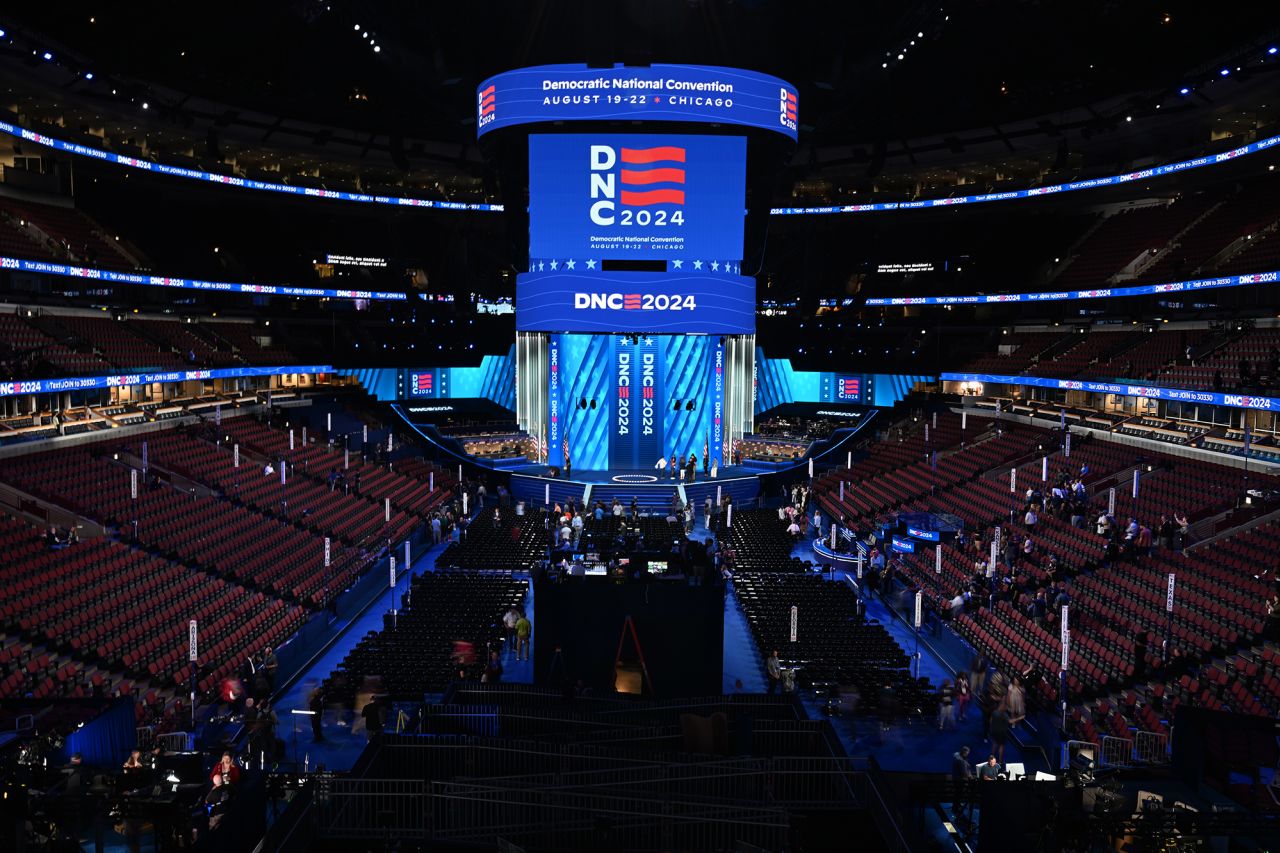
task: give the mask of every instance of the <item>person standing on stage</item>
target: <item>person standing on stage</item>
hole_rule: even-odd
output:
[[[697,458],[696,454],[691,454],[689,458],[687,469],[688,471],[687,477],[689,482],[692,483],[696,481],[697,462]]]
[[[677,472],[680,467],[678,463],[678,459],[677,455],[673,453],[670,462],[670,475],[672,480],[677,479]]]

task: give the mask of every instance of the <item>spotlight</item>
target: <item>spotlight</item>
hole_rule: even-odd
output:
[[[358,31],[357,32],[361,30],[361,27],[358,23],[354,25],[354,31]]]
[[[43,60],[49,61],[53,59],[53,54],[47,51],[42,54]]]
[[[149,103],[144,101],[141,106],[143,110],[148,110],[149,108]]]
[[[376,54],[381,52],[381,47],[379,46],[374,46],[373,50]]]
[[[1267,51],[1269,55],[1275,55],[1280,49],[1272,45]],[[2,35],[2,32],[0,32],[0,35]]]
[[[1126,122],[1132,122],[1132,120],[1133,120],[1131,115],[1125,117]]]
[[[1219,71],[1220,76],[1227,76],[1231,73],[1229,68],[1224,68]]]
[[[95,75],[91,72],[86,72],[84,76],[86,80],[93,80]]]
[[[1185,96],[1189,94],[1190,90],[1188,87],[1184,87],[1179,90],[1180,94]]]

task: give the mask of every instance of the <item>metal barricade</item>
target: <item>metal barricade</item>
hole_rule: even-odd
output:
[[[1105,736],[1102,739],[1102,746],[1101,767],[1125,767],[1134,765],[1134,739]]]
[[[342,779],[334,778],[317,787],[313,794],[315,820],[321,837],[372,839],[419,839],[427,837],[430,803],[425,782],[418,780]]]
[[[159,744],[165,752],[178,752],[189,751],[191,740],[189,733],[185,732],[172,732],[155,736],[152,744]]]
[[[1135,734],[1134,750],[1138,763],[1152,765],[1161,765],[1170,763],[1168,734],[1140,731]]]

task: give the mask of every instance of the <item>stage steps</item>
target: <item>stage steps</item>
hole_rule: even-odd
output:
[[[591,499],[593,503],[598,501],[608,508],[616,497],[624,506],[629,506],[633,497],[641,511],[670,510],[673,495],[677,493],[678,485],[668,485],[660,482],[656,484],[646,484],[642,486],[623,484],[593,484],[591,488]]]

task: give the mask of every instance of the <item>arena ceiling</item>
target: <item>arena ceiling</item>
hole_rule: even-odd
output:
[[[296,119],[464,144],[473,140],[473,84],[494,72],[524,65],[558,62],[684,62],[752,68],[779,75],[800,86],[805,131],[814,144],[873,142],[1018,121],[1136,91],[1170,91],[1276,30],[1267,4],[1237,4],[1226,14],[1222,6],[1185,0],[1081,0],[1071,3],[1018,0],[864,0],[839,4],[817,0],[534,0],[474,0],[462,4],[413,0],[232,0],[193,7],[157,1],[32,3],[15,8],[0,25],[48,40],[98,74],[133,79]]]

